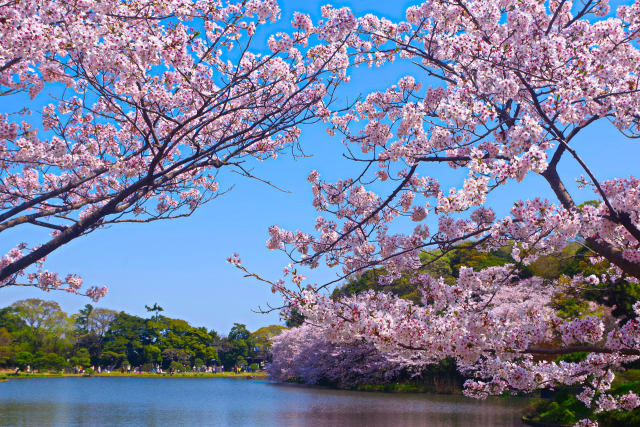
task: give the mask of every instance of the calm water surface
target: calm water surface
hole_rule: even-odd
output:
[[[447,426],[473,427],[520,426],[520,410],[527,402],[521,399],[477,401],[456,396],[420,394],[393,394],[338,391],[278,385],[263,381],[233,379],[153,378],[36,378],[9,381],[0,384],[0,426],[103,426],[107,425],[130,426],[311,426],[315,427],[370,426]]]

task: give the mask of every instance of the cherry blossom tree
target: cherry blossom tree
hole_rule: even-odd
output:
[[[325,337],[321,330],[307,323],[299,327],[283,331],[280,335],[273,337],[271,350],[273,361],[267,364],[266,370],[272,379],[283,382],[296,380],[308,384],[334,384],[340,387],[359,385],[389,383],[403,376],[419,373],[421,367],[425,365],[420,359],[408,359],[395,354],[378,351],[373,344],[360,341],[341,343],[333,343]]]
[[[102,227],[129,222],[144,222],[188,216],[198,207],[231,189],[230,172],[254,179],[251,160],[263,161],[295,148],[300,134],[299,125],[326,117],[334,87],[345,78],[346,44],[336,36],[326,43],[310,42],[309,17],[296,15],[291,33],[271,35],[266,46],[255,47],[256,32],[281,16],[276,0],[141,0],[111,1],[89,0],[8,0],[0,3],[0,92],[5,110],[0,115],[0,233],[36,227],[50,231],[50,237],[37,242],[14,242],[14,248],[0,258],[0,287],[21,285],[79,293],[83,281],[76,273],[64,277],[44,269],[45,257],[67,243]],[[95,299],[105,294],[106,288],[90,287],[85,293]]]
[[[380,350],[429,359],[456,358],[460,370],[475,378],[466,383],[466,394],[477,397],[570,384],[585,386],[578,399],[597,410],[632,409],[640,405],[640,400],[633,392],[618,398],[607,393],[616,369],[640,356],[640,319],[633,319],[608,331],[596,315],[563,320],[549,307],[550,298],[559,290],[610,286],[621,280],[637,283],[640,278],[640,181],[633,176],[601,180],[597,164],[586,164],[577,139],[599,121],[609,121],[629,139],[640,137],[640,50],[640,3],[635,2],[611,12],[607,0],[566,1],[510,0],[430,0],[407,9],[403,23],[369,15],[356,18],[348,8],[323,7],[324,20],[309,31],[349,32],[347,41],[354,64],[382,67],[394,61],[411,61],[417,71],[392,86],[369,94],[347,112],[335,112],[329,122],[329,134],[341,136],[353,161],[363,165],[362,173],[336,182],[324,182],[316,170],[309,175],[318,216],[313,234],[270,227],[268,248],[285,251],[293,263],[285,269],[285,279],[270,284],[288,300],[284,311],[294,308],[336,344],[363,338]],[[536,259],[561,251],[570,242],[579,242],[589,249],[590,261],[608,265],[606,274],[568,277],[552,282],[538,278],[523,278],[519,270]],[[511,246],[514,264],[476,271],[463,267],[454,286],[423,273],[423,268],[451,249],[472,248],[486,252]],[[323,292],[332,284],[374,268],[384,268],[380,286],[407,275],[424,294],[420,305],[385,294],[370,292],[334,301]],[[534,194],[530,199],[516,200],[507,216],[497,215],[487,203],[487,195],[535,173],[542,178],[556,199],[547,200]],[[303,273],[323,264],[340,269],[338,280],[322,284],[309,283]],[[580,351],[589,352],[584,362],[551,362],[551,357]],[[576,164],[582,176],[560,176],[559,162]],[[461,186],[448,188],[442,183],[453,174],[465,175]],[[246,270],[237,256],[230,261]],[[566,182],[576,179],[578,191]]]

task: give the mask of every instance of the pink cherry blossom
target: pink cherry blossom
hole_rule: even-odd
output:
[[[299,142],[301,124],[327,117],[332,92],[345,78],[349,59],[342,40],[357,22],[347,11],[325,11],[332,20],[317,31],[307,16],[296,15],[294,32],[274,34],[269,41],[270,52],[252,45],[252,36],[261,28],[279,19],[281,11],[276,0],[222,1],[218,0],[134,1],[73,1],[28,0],[0,5],[0,95],[17,99],[7,105],[22,105],[22,92],[34,100],[21,111],[3,111],[0,115],[0,231],[35,226],[53,230],[52,238],[12,250],[0,260],[0,286],[31,285],[47,290],[61,289],[78,293],[83,281],[73,273],[64,280],[56,273],[43,270],[41,264],[47,255],[72,240],[101,228],[124,222],[144,222],[188,216],[199,207],[229,190],[231,183],[219,177],[220,169],[232,169],[244,176],[253,177],[247,162],[273,159]],[[91,288],[85,293],[95,299],[105,294],[106,288]],[[33,114],[41,123],[26,122],[23,114]]]
[[[434,362],[452,356],[461,371],[474,378],[466,383],[466,394],[481,398],[506,391],[529,391],[564,384],[584,387],[579,399],[599,410],[626,410],[637,405],[635,394],[620,398],[608,394],[615,370],[640,356],[640,323],[637,317],[607,330],[596,315],[577,319],[560,319],[550,303],[554,293],[564,289],[583,288],[625,280],[637,283],[640,278],[640,183],[634,175],[602,180],[596,164],[586,164],[575,137],[588,132],[594,122],[608,120],[625,136],[638,137],[640,130],[640,49],[640,2],[619,7],[610,18],[608,1],[578,3],[530,0],[460,1],[430,0],[408,7],[404,23],[370,15],[356,17],[347,9],[323,8],[323,20],[313,26],[327,43],[344,36],[352,63],[381,67],[393,62],[416,63],[413,75],[363,96],[350,110],[330,113],[328,134],[341,137],[350,154],[368,169],[332,183],[321,179],[322,170],[314,171],[309,178],[318,215],[313,224],[316,231],[289,231],[275,225],[269,229],[268,249],[283,250],[297,269],[310,269],[305,275],[313,281],[313,270],[323,264],[338,269],[338,280],[323,284],[272,282],[272,286],[334,345],[344,345],[358,338],[380,351]],[[553,282],[538,277],[523,279],[518,270],[542,256],[554,254],[576,240],[591,250],[592,262],[608,262],[608,272],[600,276],[577,276]],[[425,252],[444,253],[461,246],[488,252],[510,246],[516,264],[476,271],[462,267],[456,284],[423,274],[422,268],[431,261]],[[488,195],[536,173],[554,194],[556,199],[529,198],[515,201],[508,215],[499,216],[487,203]],[[322,292],[335,283],[374,268],[385,269],[378,279],[382,292],[368,292],[335,301]],[[409,277],[424,295],[422,306],[384,293],[384,285],[400,277]],[[550,362],[555,356],[580,351],[590,354],[583,362]],[[567,183],[574,179],[592,202],[581,206]],[[561,160],[579,166],[581,177],[564,176],[557,166]],[[445,186],[447,169],[463,173],[460,186]],[[596,425],[585,419],[579,425]]]

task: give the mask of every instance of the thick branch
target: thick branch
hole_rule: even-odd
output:
[[[611,245],[593,238],[584,239],[588,247],[614,264],[627,274],[633,277],[640,278],[640,265],[629,261],[623,257],[622,252]],[[570,211],[576,210],[577,206],[561,180],[555,168],[549,167],[542,175],[547,181],[564,208]]]
[[[107,171],[107,168],[99,168],[92,174],[80,180],[71,182],[57,189],[27,201],[0,215],[0,222],[5,220],[21,212],[49,199],[56,197],[67,192],[72,189],[77,187],[99,176]]]
[[[22,60],[22,57],[18,57],[11,60],[10,60],[0,67],[0,73],[5,71]]]
[[[0,272],[0,283],[45,257],[58,248],[80,236],[87,230],[97,225],[103,217],[114,211],[121,202],[141,188],[149,184],[149,177],[137,182],[115,197],[103,206],[65,230],[60,232],[57,236],[28,254],[3,268]]]

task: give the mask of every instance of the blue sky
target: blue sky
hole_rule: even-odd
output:
[[[295,160],[287,158],[256,164],[255,172],[291,192],[283,193],[257,182],[232,178],[236,189],[201,209],[190,218],[139,225],[123,225],[99,231],[70,243],[50,256],[46,268],[62,273],[75,272],[81,275],[87,285],[108,285],[110,294],[96,305],[146,316],[144,305],[156,302],[163,307],[166,315],[185,319],[197,326],[206,326],[222,333],[228,332],[234,322],[245,323],[251,329],[279,321],[277,313],[266,315],[252,313],[252,309],[269,302],[277,304],[278,300],[264,285],[244,277],[224,260],[234,252],[238,252],[248,267],[271,278],[278,278],[282,267],[288,262],[281,254],[266,250],[267,227],[277,224],[290,228],[311,231],[317,214],[311,205],[311,190],[305,179],[311,169],[318,169],[324,177],[337,178],[347,176],[354,166],[341,158],[343,147],[339,139],[329,137],[321,126],[303,127],[302,142],[305,152],[313,157]],[[597,124],[577,141],[580,154],[588,161],[597,164],[597,176],[602,179],[636,173],[640,150],[637,142],[623,139],[608,123]],[[354,71],[352,81],[341,93],[352,96],[375,89],[383,89],[408,73],[420,78],[418,70],[403,64],[381,69],[359,69]],[[551,195],[538,177],[530,176],[524,183],[509,185],[490,197],[490,204],[504,215],[514,199]],[[61,293],[46,294],[40,291],[13,288],[0,290],[0,306],[5,306],[18,299],[32,297],[56,299],[68,313],[75,312],[89,301],[85,298]],[[401,19],[407,6],[415,1],[333,1],[334,6],[349,5],[358,13],[375,12],[395,20]],[[313,0],[305,1],[282,0],[283,21],[272,27],[274,31],[285,28],[295,9],[317,17],[322,1]],[[29,237],[13,233],[0,243],[0,249],[4,250]],[[321,268],[310,278],[319,283],[333,278],[335,273]],[[567,177],[580,175],[573,162],[564,161],[560,170]],[[450,176],[450,184],[458,184],[459,176]]]

